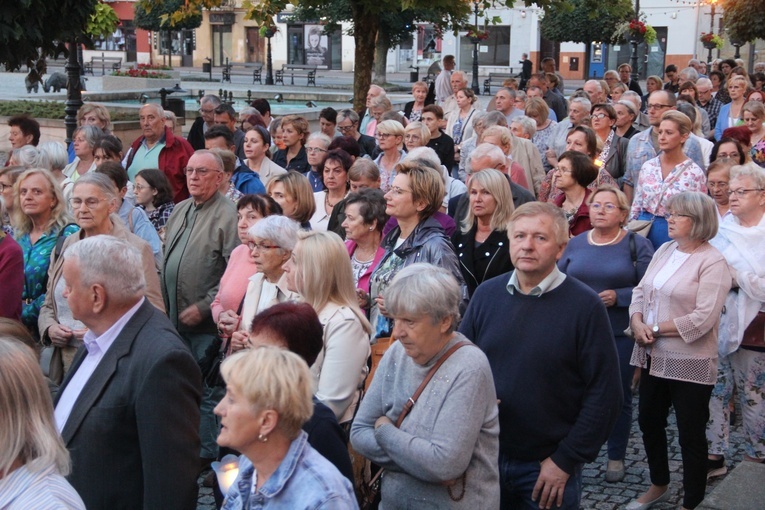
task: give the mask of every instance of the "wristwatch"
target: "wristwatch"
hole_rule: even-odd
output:
[[[658,324],[654,324],[652,328],[652,332],[656,335],[658,335],[659,331],[659,326]]]

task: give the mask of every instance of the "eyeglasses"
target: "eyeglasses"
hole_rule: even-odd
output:
[[[217,170],[213,170],[205,168],[199,168],[185,167],[184,172],[188,177],[195,173],[200,177],[205,177],[209,173],[219,171]]]
[[[725,182],[721,182],[709,181],[707,184],[708,188],[713,189],[725,189],[729,187],[729,183]]]
[[[353,122],[351,125],[345,126],[337,125],[337,129],[342,132],[346,132],[352,130],[355,124]]]
[[[417,141],[421,140],[421,136],[413,134],[408,134],[404,136],[404,139],[408,141]]]
[[[561,169],[561,167],[557,167],[554,171],[560,174],[571,174],[573,170],[569,169]]]
[[[671,108],[672,106],[673,105],[657,104],[648,104],[647,106],[647,110],[655,110],[660,109]]]
[[[69,203],[72,209],[78,209],[84,205],[86,208],[91,210],[98,206],[100,202],[111,200],[107,198],[101,199],[91,197],[84,200],[80,198],[70,198]]]
[[[378,139],[385,140],[394,135],[390,133],[375,133],[375,137]]]
[[[0,193],[6,192],[4,191],[7,189],[12,189],[13,187],[13,185],[4,184],[0,183]]]
[[[745,189],[729,190],[727,195],[731,196],[735,194],[738,197],[744,197],[748,192],[755,191],[764,191],[760,188],[754,188],[750,189]]]
[[[215,109],[206,109],[200,108],[199,111],[200,113],[207,114],[213,114],[215,111]]]
[[[619,209],[619,207],[611,203],[602,204],[598,203],[593,203],[589,206],[592,211],[599,211],[602,209],[609,213],[613,212]]]
[[[393,186],[390,188],[390,192],[398,196],[402,195],[405,193],[411,193],[411,190],[406,190],[396,186]]]
[[[691,218],[693,217],[689,215],[672,212],[666,215],[667,219],[671,219],[676,220],[681,217]]]
[[[734,153],[718,153],[717,155],[717,159],[739,159],[741,155],[737,152],[732,152]]]
[[[326,149],[324,149],[316,147],[305,147],[306,152],[309,153],[320,153],[327,152]]]
[[[596,119],[601,120],[609,116],[605,113],[595,113],[597,114],[592,114],[591,117],[592,119]]]
[[[256,251],[260,252],[273,249],[281,248],[277,245],[270,245],[259,243],[252,242],[248,242],[247,245],[251,251]]]
[[[139,191],[143,189],[152,189],[152,187],[147,185],[146,186],[139,184],[135,184],[134,187],[135,190]]]

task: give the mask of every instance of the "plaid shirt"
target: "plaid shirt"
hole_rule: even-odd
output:
[[[157,207],[153,210],[147,213],[149,220],[157,231],[158,232],[162,232],[174,208],[175,204],[172,202],[168,202]],[[144,207],[139,205],[138,207],[144,209]]]
[[[703,105],[699,102],[699,106],[705,110],[706,110],[709,116],[710,126],[714,127],[716,124],[719,112],[723,104],[717,97],[713,97],[710,101]]]

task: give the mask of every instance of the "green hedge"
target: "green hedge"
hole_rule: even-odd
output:
[[[50,119],[58,119],[63,120],[65,117],[65,103],[53,101],[34,101],[20,100],[18,101],[0,101],[0,116],[12,116],[26,114],[34,118],[41,119],[45,118]],[[138,113],[124,112],[110,112],[111,121],[127,121],[138,120]]]

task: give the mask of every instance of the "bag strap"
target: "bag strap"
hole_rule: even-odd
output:
[[[628,231],[629,241],[629,246],[631,259],[635,274],[635,277],[637,281],[637,255],[636,242],[634,237],[635,235],[633,231]]]
[[[471,344],[467,341],[460,341],[447,350],[431,368],[417,389],[405,404],[403,409],[396,422],[395,426],[399,428],[405,418],[409,413],[424,390],[427,385],[444,362],[455,352],[462,347]]]

